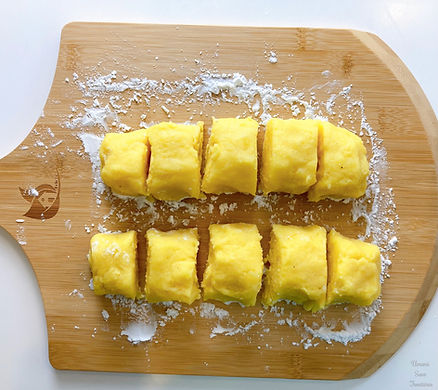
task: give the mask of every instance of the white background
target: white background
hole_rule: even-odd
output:
[[[419,82],[431,103],[434,111],[438,112],[437,70],[438,58],[438,2],[433,0],[407,1],[376,0],[360,1],[263,1],[259,0],[205,1],[109,1],[15,1],[2,2],[0,14],[0,96],[1,131],[0,156],[8,154],[23,140],[39,116],[49,91],[54,73],[61,30],[64,24],[73,21],[105,21],[155,23],[322,27],[351,28],[374,32],[398,54]],[[367,389],[377,388],[392,389],[415,388],[410,381],[430,383],[434,389],[438,388],[438,301],[436,297],[419,325],[402,347],[382,368],[369,378],[337,382],[152,375],[56,371],[48,363],[46,327],[43,306],[36,279],[26,257],[14,239],[0,228],[0,389],[128,389],[141,387],[151,389],[198,389],[247,388],[260,389],[273,388],[316,389],[320,388]],[[418,370],[426,373],[426,377],[418,377],[412,364],[413,360],[428,363],[429,367]]]

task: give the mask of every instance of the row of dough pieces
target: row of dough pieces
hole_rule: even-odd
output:
[[[216,300],[224,302],[237,302],[246,306],[253,306],[261,289],[265,263],[270,265],[266,272],[261,300],[262,304],[270,306],[281,300],[289,300],[303,305],[306,310],[317,311],[332,303],[351,303],[364,306],[372,303],[380,294],[380,251],[376,245],[345,237],[333,229],[329,233],[321,226],[272,225],[269,255],[264,260],[260,242],[261,236],[256,225],[237,223],[233,224],[214,224],[209,227],[210,239],[207,266],[201,283],[204,300]],[[137,272],[137,233],[133,231],[122,233],[100,233],[91,238],[89,260],[93,277],[94,292],[98,295],[119,294],[132,298],[144,297],[150,302],[178,301],[190,304],[201,297],[196,268],[199,242],[197,228],[161,232],[153,228],[146,232],[147,248],[145,291],[139,291]]]
[[[203,122],[199,122],[195,125],[187,125],[165,122],[143,129],[127,133],[110,133],[105,136],[100,148],[101,170],[102,181],[116,194],[133,196],[151,195],[157,199],[171,201],[187,198],[201,198],[202,192],[215,194],[239,192],[255,195],[257,190],[257,147],[258,123],[250,118],[243,119],[229,118],[213,119],[211,135],[208,141],[204,174],[201,181]],[[366,150],[360,137],[347,130],[321,120],[284,120],[275,118],[268,121],[264,138],[261,169],[261,190],[266,194],[272,192],[284,192],[292,194],[301,194],[307,192],[309,201],[318,201],[325,198],[343,199],[360,197],[365,193],[369,171]]]

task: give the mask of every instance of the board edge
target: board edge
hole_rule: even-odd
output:
[[[381,367],[392,356],[396,353],[419,323],[426,311],[438,287],[438,250],[437,246],[438,238],[437,234],[428,271],[414,303],[401,320],[399,325],[383,345],[366,361],[346,375],[344,379],[351,379],[369,377]],[[378,57],[399,82],[403,88],[418,112],[430,146],[435,166],[435,175],[438,171],[438,122],[432,107],[418,82],[403,62],[397,55],[383,40],[373,33],[355,30],[351,30],[356,37]]]

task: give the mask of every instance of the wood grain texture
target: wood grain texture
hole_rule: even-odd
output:
[[[0,224],[15,238],[25,234],[26,244],[23,248],[33,267],[42,293],[47,319],[50,361],[55,368],[64,369],[179,374],[324,379],[355,378],[370,375],[394,353],[413,330],[427,308],[438,284],[438,259],[435,247],[438,221],[437,162],[437,122],[432,109],[416,81],[396,55],[377,36],[359,31],[297,28],[266,28],[72,23],[63,29],[56,73],[44,113],[34,127],[38,132],[49,127],[63,143],[63,147],[78,150],[82,146],[70,129],[60,126],[60,118],[67,118],[71,107],[82,95],[64,80],[75,72],[81,75],[97,72],[104,74],[118,68],[130,77],[146,75],[150,78],[175,80],[185,76],[186,58],[196,58],[200,51],[213,52],[219,42],[220,54],[213,65],[221,72],[239,72],[253,78],[279,85],[290,73],[294,75],[297,90],[309,88],[324,69],[330,69],[334,78],[353,85],[361,94],[366,105],[368,121],[383,140],[388,153],[390,179],[382,185],[393,187],[399,218],[399,248],[394,257],[389,279],[383,285],[383,309],[373,323],[371,335],[350,346],[321,344],[313,348],[292,347],[291,342],[301,339],[291,328],[277,327],[275,317],[266,318],[265,325],[272,328],[262,341],[249,342],[247,336],[221,337],[210,338],[211,321],[182,315],[163,329],[156,343],[134,346],[122,338],[112,339],[120,330],[121,313],[113,312],[110,302],[102,297],[95,297],[87,287],[90,275],[86,257],[90,236],[83,228],[99,220],[111,206],[106,199],[98,209],[91,188],[92,182],[90,161],[72,153],[59,153],[57,148],[48,150],[42,158],[35,150],[18,148],[0,161]],[[202,243],[199,258],[201,275],[207,254],[208,226],[211,222],[256,222],[263,237],[263,247],[266,252],[269,233],[269,213],[263,210],[238,208],[234,213],[206,215],[189,226],[198,226]],[[29,208],[29,202],[21,196],[19,188],[42,185],[50,203],[59,193],[59,209],[44,220],[23,216]],[[348,210],[348,205],[336,204],[316,221],[338,227],[342,233],[353,236],[362,228],[337,217]],[[114,218],[108,222],[114,230],[132,228],[144,233],[151,221],[117,223]],[[240,115],[242,107],[205,109],[207,117]],[[274,67],[263,56],[268,44],[274,44],[280,60]],[[135,126],[141,113],[140,108],[134,107],[124,122]],[[182,109],[171,118],[175,121],[186,121],[187,113]],[[309,206],[303,197],[298,197],[296,208],[304,210]],[[22,145],[34,145],[36,133],[30,133]],[[68,295],[75,288],[83,291],[84,299]],[[100,314],[104,307],[112,314],[106,323]],[[234,195],[228,201],[244,202],[244,195]],[[331,308],[331,315],[343,317],[342,309]],[[165,120],[166,116],[158,110],[153,120]],[[159,221],[155,227],[169,230],[165,222]],[[227,310],[236,315],[240,308],[229,306]],[[187,329],[196,325],[196,333],[191,336]],[[65,228],[65,220],[71,220],[71,230]],[[272,348],[256,348],[262,342]],[[92,339],[93,328],[100,330]],[[294,315],[303,310],[293,307]],[[280,338],[288,339],[288,343],[279,343]],[[256,314],[259,307],[247,311]]]

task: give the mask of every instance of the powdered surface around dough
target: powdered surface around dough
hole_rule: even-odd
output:
[[[83,227],[87,233],[124,231],[130,229],[144,232],[148,227],[167,228],[195,227],[200,220],[205,224],[235,221],[256,223],[265,237],[271,223],[298,224],[317,224],[377,243],[382,251],[382,282],[388,274],[391,258],[397,247],[398,219],[393,191],[387,173],[388,165],[384,143],[367,121],[366,104],[354,87],[333,79],[329,71],[322,69],[320,80],[305,90],[295,90],[293,74],[278,85],[265,84],[239,73],[225,74],[212,70],[204,69],[179,80],[156,80],[145,77],[129,77],[116,70],[103,75],[93,71],[86,75],[71,74],[69,87],[81,96],[76,105],[70,107],[71,112],[59,117],[59,125],[70,129],[80,142],[77,149],[70,149],[48,129],[34,129],[35,143],[26,147],[33,155],[50,160],[50,155],[71,153],[90,160],[95,209],[90,215],[90,223]],[[209,128],[211,117],[225,107],[232,116],[251,116],[264,125],[271,117],[323,118],[347,128],[361,136],[369,151],[371,173],[366,195],[360,199],[342,202],[324,201],[314,204],[306,202],[305,196],[291,197],[284,194],[259,195],[252,197],[240,194],[234,195],[209,196],[201,200],[188,199],[178,202],[154,202],[149,199],[114,196],[101,181],[98,148],[105,133],[127,131],[165,120],[195,122],[203,119]],[[328,349],[334,343],[347,344],[358,341],[371,332],[373,320],[382,307],[380,299],[370,307],[338,306],[316,314],[305,313],[299,306],[283,302],[270,309],[261,307],[236,309],[237,304],[197,303],[191,307],[175,304],[170,307],[139,302],[130,302],[120,297],[110,297],[113,311],[107,319],[111,321],[115,312],[122,313],[119,337],[126,336],[133,343],[165,339],[166,325],[188,316],[199,320],[211,322],[209,338],[228,337],[241,337],[259,349],[268,348],[272,343],[263,343],[280,327],[290,327],[290,336],[277,341],[295,347],[311,348],[323,341]],[[17,235],[24,243],[25,230],[21,225],[17,230]],[[189,328],[189,336],[197,337],[196,326]],[[277,56],[268,51],[269,59]]]

